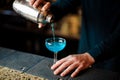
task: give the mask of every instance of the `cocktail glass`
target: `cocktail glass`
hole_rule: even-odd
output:
[[[55,64],[57,60],[57,56],[58,52],[64,49],[66,45],[66,40],[64,38],[60,37],[54,37],[56,38],[51,37],[53,38],[46,38],[45,41],[45,45],[48,50],[53,52],[54,54],[54,62]]]

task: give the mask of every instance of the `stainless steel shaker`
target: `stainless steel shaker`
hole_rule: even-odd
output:
[[[44,24],[53,22],[52,21],[52,15],[51,14],[45,15],[40,12],[40,10],[34,8],[30,5],[29,4],[29,0],[15,0],[13,3],[13,9],[14,11],[27,19],[32,21],[36,23],[43,23]]]

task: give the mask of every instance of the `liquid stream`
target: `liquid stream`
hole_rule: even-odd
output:
[[[53,38],[53,39],[55,43],[55,34],[54,23],[51,23],[51,26]]]

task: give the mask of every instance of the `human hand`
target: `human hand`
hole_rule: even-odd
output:
[[[30,2],[29,2],[31,6],[34,6],[32,7],[36,8],[41,11],[42,14],[47,15],[47,13],[51,5],[51,3],[44,0],[30,0]],[[39,24],[38,28],[40,28],[44,26],[45,26],[45,24],[39,23],[38,26]]]
[[[46,1],[47,0],[30,0],[29,3],[29,4],[35,8],[41,8],[45,6],[45,5],[49,5],[51,3]]]
[[[79,72],[90,67],[95,61],[92,56],[88,53],[83,53],[85,54],[78,54],[70,55],[56,62],[51,68],[53,71],[54,69],[54,73],[55,75],[60,74],[60,76],[64,76],[68,74],[72,71],[73,71],[71,75],[71,77],[73,77],[77,76]]]

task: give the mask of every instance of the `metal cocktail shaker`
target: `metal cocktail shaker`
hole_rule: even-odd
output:
[[[42,12],[40,12],[40,10],[34,8],[30,5],[29,4],[29,0],[15,0],[13,3],[13,9],[14,11],[27,19],[32,21],[36,23],[43,23],[44,24],[53,22],[52,21],[52,15],[51,14],[47,14],[47,15],[42,14]]]

